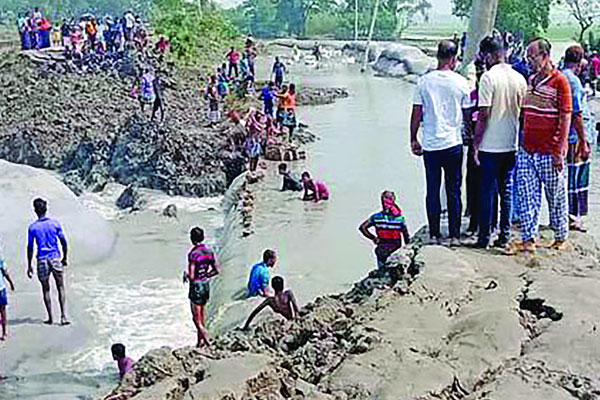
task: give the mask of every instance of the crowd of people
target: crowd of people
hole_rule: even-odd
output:
[[[103,69],[112,68],[132,51],[136,51],[143,54],[161,59],[170,48],[170,41],[162,35],[151,46],[151,36],[141,18],[129,10],[119,17],[110,15],[98,18],[91,14],[84,14],[76,18],[58,18],[53,22],[49,16],[45,15],[41,9],[36,9],[17,16],[17,24],[23,50],[40,50],[50,48],[62,50],[68,61],[72,60],[82,69],[87,69],[91,67],[98,67]]]
[[[589,69],[584,48],[576,44],[566,49],[560,70],[551,60],[551,43],[540,37],[524,47],[505,35],[492,34],[481,41],[476,61],[476,85],[473,89],[466,79],[454,71],[459,63],[460,44],[449,39],[438,43],[437,68],[420,77],[415,91],[410,126],[411,153],[423,158],[427,188],[426,207],[431,244],[443,244],[440,191],[443,176],[447,198],[449,246],[463,246],[461,189],[463,181],[463,147],[468,146],[466,168],[467,210],[471,220],[466,231],[477,237],[471,246],[485,250],[491,245],[510,251],[513,227],[517,226],[521,237],[520,251],[534,253],[539,242],[540,218],[543,190],[549,207],[550,225],[555,235],[551,249],[563,249],[570,230],[586,231],[583,219],[588,211],[591,143],[596,139],[595,124],[587,104],[586,73]],[[284,128],[291,139],[295,125],[296,92],[294,83],[285,84],[286,65],[276,57],[271,78],[260,92],[263,110],[251,108],[243,118],[233,111],[230,116],[238,131],[232,138],[232,153],[239,153],[238,166],[248,162],[250,171],[256,170],[259,158],[266,146],[282,139]],[[37,245],[37,276],[40,281],[49,324],[54,322],[49,282],[52,275],[56,283],[61,314],[60,325],[69,325],[65,310],[64,269],[67,265],[67,241],[58,222],[48,217],[46,200],[37,199],[32,203],[38,220],[30,226],[27,250],[29,279],[33,277],[34,249]],[[195,226],[190,233],[191,248],[183,279],[189,286],[188,296],[199,347],[210,345],[210,339],[206,324],[206,305],[210,298],[210,282],[221,273],[221,267],[213,250],[204,243],[204,230]],[[359,232],[374,243],[378,269],[384,271],[391,254],[410,242],[409,230],[394,193],[386,190],[381,195],[381,209],[359,225]],[[246,330],[259,312],[268,307],[290,321],[299,314],[294,292],[285,289],[284,277],[270,275],[278,260],[276,250],[266,249],[261,261],[251,268],[245,292],[247,298],[262,297],[263,301],[250,315],[243,326]],[[215,124],[220,118],[220,105],[233,87],[243,86],[244,96],[253,92],[255,51],[249,40],[242,55],[233,47],[226,55],[227,63],[218,67],[204,92],[209,104],[209,120]],[[330,200],[330,192],[325,183],[304,171],[299,179],[290,172],[285,162],[277,166],[282,179],[281,191],[305,191],[302,200],[317,202]],[[162,107],[162,100],[157,107],[157,76],[148,68],[143,73],[135,90],[142,106],[153,105],[153,114]],[[0,316],[2,324],[2,339],[6,338],[6,281],[14,291],[14,286],[4,262],[0,256]],[[132,361],[125,353],[125,347],[119,343],[110,348],[122,375],[131,369]],[[124,41],[132,40],[137,20],[126,13],[120,23]],[[600,69],[600,58],[595,63],[593,55],[591,65]],[[87,39],[92,49],[95,39]]]
[[[585,68],[585,51],[581,45],[571,46],[566,50],[563,69],[559,70],[551,61],[551,43],[545,39],[535,39],[526,48],[527,68],[522,70],[520,61],[512,65],[508,43],[501,35],[491,35],[481,41],[477,63],[477,81],[475,90],[471,89],[467,80],[456,72],[458,46],[453,40],[439,43],[437,69],[421,77],[416,88],[410,128],[412,153],[424,158],[427,186],[426,205],[430,239],[434,243],[441,243],[440,217],[441,213],[440,188],[443,172],[447,197],[450,245],[461,245],[463,143],[468,146],[467,175],[467,207],[471,217],[468,231],[477,235],[477,241],[469,244],[476,248],[487,249],[491,244],[510,252],[515,250],[509,246],[513,225],[519,228],[522,244],[517,250],[534,253],[538,242],[543,189],[549,207],[550,225],[556,236],[551,248],[562,249],[570,229],[584,231],[583,217],[587,215],[590,168],[590,144],[596,140],[595,124],[587,104],[587,95],[580,77]],[[492,244],[491,239],[497,227],[497,238]]]

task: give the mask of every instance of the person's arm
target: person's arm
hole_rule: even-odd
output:
[[[213,277],[220,274],[221,272],[221,266],[216,257],[217,256],[213,254],[214,259],[214,263],[211,268],[208,275],[211,277]]]
[[[405,245],[406,245],[410,244],[411,241],[409,231],[406,224],[403,224],[402,229],[402,233]]]
[[[34,241],[35,241],[33,233],[31,228],[30,226],[28,233],[27,257],[28,264],[27,273],[27,274],[30,279],[33,277],[33,270],[32,265],[34,250]]]
[[[243,328],[241,329],[245,330],[249,329],[249,326],[253,319],[266,307],[270,304],[271,300],[270,298],[267,298],[254,310],[252,312],[249,316]]]
[[[366,219],[359,227],[359,230],[363,236],[370,240],[374,243],[377,244],[378,240],[377,236],[373,235],[369,230],[373,225],[372,221],[370,219]]]
[[[491,107],[480,107],[479,110],[478,119],[476,124],[475,131],[473,138],[474,160],[476,165],[479,165],[480,163],[478,155],[480,145],[483,140],[484,135],[487,128],[490,112]]]
[[[553,148],[553,166],[561,172],[564,167],[564,163],[565,151],[568,135],[570,128],[572,113],[572,97],[570,85],[566,77],[564,75],[559,79],[557,87],[559,118],[558,130],[555,135],[556,139]]]
[[[12,291],[15,291],[15,287],[10,275],[5,265],[4,265],[1,270],[3,275],[6,279],[6,280],[9,284]],[[3,261],[0,261],[0,263],[3,263]]]
[[[297,305],[295,297],[292,291],[290,289],[289,294],[289,298],[290,302],[289,303],[291,319],[296,319],[299,309]]]
[[[321,193],[318,187],[316,182],[313,181],[314,189],[314,202],[316,203],[320,201],[321,199]]]
[[[412,111],[410,125],[410,134],[411,148],[413,155],[420,156],[424,153],[421,145],[418,139],[418,134],[423,116],[423,106],[419,104],[414,104]]]
[[[577,152],[580,157],[585,160],[589,157],[590,149],[586,139],[585,132],[585,128],[583,116],[583,112],[579,112],[573,115],[572,123],[577,134],[578,138],[577,148]]]
[[[57,227],[57,235],[61,244],[63,257],[61,262],[63,266],[67,266],[68,246],[67,241],[61,226],[59,224]]]

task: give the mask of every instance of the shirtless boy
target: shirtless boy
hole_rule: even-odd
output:
[[[277,276],[272,279],[272,286],[276,295],[271,297],[267,297],[249,316],[242,330],[247,330],[251,322],[264,308],[269,307],[276,313],[281,315],[288,320],[292,320],[298,315],[298,307],[293,292],[290,290],[284,290],[284,281],[282,277]]]

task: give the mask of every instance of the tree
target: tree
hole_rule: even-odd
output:
[[[600,18],[600,0],[565,0],[565,2],[569,8],[570,13],[577,21],[580,27],[579,42],[582,42],[584,37],[585,32],[593,26],[595,19]]]
[[[466,68],[473,59],[475,54],[478,50],[478,46],[481,40],[493,29],[498,10],[498,0],[475,0],[473,6],[473,10],[469,25],[469,29],[466,46],[466,53],[462,68]]]
[[[496,14],[495,27],[503,31],[510,31],[514,33],[522,33],[525,39],[530,39],[543,33],[548,28],[550,21],[549,16],[551,6],[554,0],[499,0],[498,5],[498,10]],[[453,0],[453,14],[458,17],[469,18],[473,7],[473,0]]]
[[[428,11],[432,8],[431,3],[427,0],[389,0],[384,3],[384,7],[392,13],[394,17],[394,33],[396,37],[401,37],[403,33],[413,21],[416,16],[420,14],[423,18],[428,19]]]

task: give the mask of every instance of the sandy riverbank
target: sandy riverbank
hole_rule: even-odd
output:
[[[535,258],[512,257],[460,248],[421,245],[419,241],[398,253],[390,263],[392,276],[366,278],[346,293],[318,298],[304,307],[298,320],[288,324],[276,317],[264,315],[249,333],[236,330],[221,334],[214,349],[198,351],[188,348],[173,351],[165,348],[151,352],[137,363],[133,380],[124,382],[114,393],[129,391],[138,399],[443,399],[479,398],[516,399],[590,399],[600,395],[600,377],[595,367],[600,360],[597,306],[600,301],[597,288],[600,279],[599,248],[590,236],[573,234],[568,250],[558,252],[542,249]],[[396,282],[392,275],[411,271]],[[549,232],[545,231],[543,243],[549,243]]]

